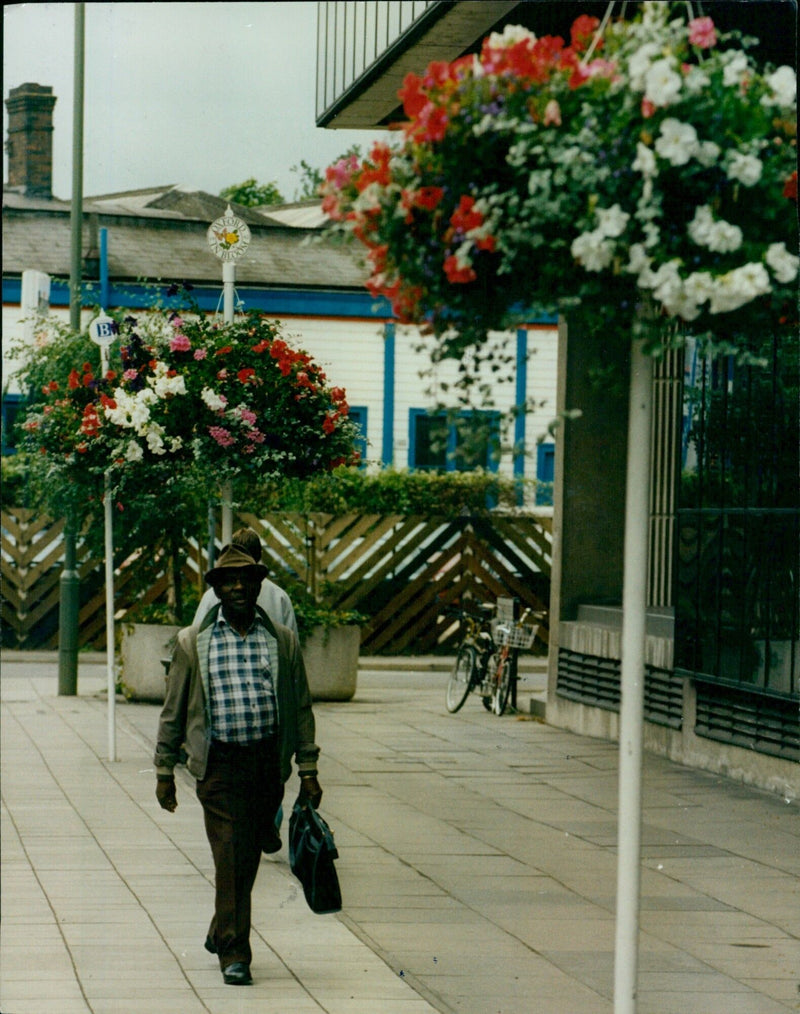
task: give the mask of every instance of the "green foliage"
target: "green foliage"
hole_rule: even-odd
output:
[[[3,506],[26,506],[26,487],[29,470],[28,462],[24,455],[18,453],[14,455],[1,456],[0,461],[0,501]]]
[[[533,489],[536,485],[534,480],[519,481],[480,471],[439,473],[388,468],[373,474],[351,467],[340,467],[327,474],[314,476],[306,480],[293,480],[263,483],[247,497],[247,510],[266,513],[280,511],[296,513],[321,512],[334,514],[354,512],[432,516],[452,516],[464,513],[480,515],[488,513],[494,507],[510,510],[516,509],[521,488]]]
[[[255,178],[249,178],[242,182],[225,188],[218,194],[221,198],[244,207],[259,207],[273,205],[279,205],[285,203],[284,199],[279,190],[275,181],[260,185]]]
[[[294,579],[281,576],[279,580],[281,586],[290,597],[297,622],[300,641],[303,645],[316,626],[327,629],[364,623],[366,616],[354,610],[339,610],[330,605],[327,589],[323,588],[318,600],[314,597],[304,584]]]

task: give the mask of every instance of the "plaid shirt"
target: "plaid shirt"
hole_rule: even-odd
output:
[[[276,736],[278,719],[272,672],[277,671],[277,643],[257,615],[245,637],[241,637],[225,619],[220,611],[213,629],[209,648],[210,712],[213,738],[224,742],[247,744]]]

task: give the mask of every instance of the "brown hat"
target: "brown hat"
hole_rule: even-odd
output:
[[[215,567],[208,571],[205,575],[206,582],[213,587],[232,569],[249,570],[262,581],[267,575],[269,570],[264,565],[254,562],[253,557],[239,546],[231,544],[223,548],[221,552]]]

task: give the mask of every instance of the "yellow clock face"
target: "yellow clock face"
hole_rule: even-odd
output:
[[[224,261],[236,261],[243,255],[250,242],[251,235],[247,224],[228,210],[226,214],[212,223],[207,232],[207,238],[208,244],[215,256]]]

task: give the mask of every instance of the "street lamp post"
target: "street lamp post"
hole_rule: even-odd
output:
[[[231,324],[234,319],[235,285],[235,264],[244,254],[250,242],[251,235],[248,225],[232,212],[229,204],[225,214],[213,222],[207,230],[207,243],[214,254],[222,263],[223,289],[223,324]],[[232,536],[232,488],[230,482],[224,482],[222,490],[222,544],[229,544]]]

